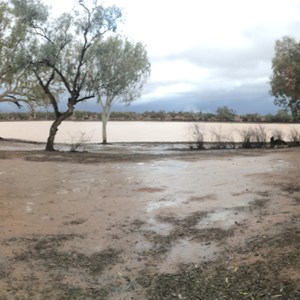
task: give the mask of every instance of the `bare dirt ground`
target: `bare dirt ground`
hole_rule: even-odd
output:
[[[61,152],[47,153],[25,145],[0,140],[0,299],[176,299],[300,299],[300,148],[252,150],[216,151],[157,151],[143,151],[128,147],[109,147],[102,153],[75,153]]]

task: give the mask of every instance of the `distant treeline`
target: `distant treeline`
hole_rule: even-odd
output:
[[[191,121],[224,122],[281,122],[288,123],[293,121],[289,113],[284,110],[280,110],[275,114],[260,115],[259,113],[239,115],[232,110],[225,107],[217,109],[216,113],[192,112],[183,111],[175,112],[176,111],[168,112],[163,110],[159,111],[146,111],[142,113],[132,112],[112,112],[111,115],[110,120],[115,121]],[[0,113],[0,120],[16,121],[27,120],[54,120],[54,113],[37,111],[38,112],[20,112]],[[101,120],[101,113],[85,111],[75,111],[70,120],[77,121],[94,121]]]

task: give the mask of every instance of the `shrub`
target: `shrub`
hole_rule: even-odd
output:
[[[84,146],[90,139],[91,138],[87,137],[85,132],[80,132],[80,136],[78,137],[71,136],[71,141],[70,152],[77,152],[77,151],[79,148]]]
[[[251,128],[247,128],[247,129],[240,131],[240,133],[242,140],[242,147],[245,148],[250,148],[252,147],[253,137],[253,129]]]
[[[289,138],[295,147],[296,146],[300,146],[300,130],[296,129],[297,128],[292,128],[290,131]]]
[[[277,129],[272,132],[272,137],[276,140],[283,140],[283,132],[281,130]]]
[[[214,148],[217,149],[222,149],[226,148],[226,142],[230,140],[228,136],[223,135],[221,127],[220,127],[218,131],[212,131],[212,139],[214,144]]]
[[[257,147],[261,147],[265,145],[267,141],[267,134],[264,126],[260,125],[253,129],[254,144],[255,143]]]
[[[258,126],[254,128],[250,127],[240,132],[240,134],[242,138],[242,146],[243,148],[262,147],[266,145],[267,139],[267,134],[265,129],[264,126],[260,125],[258,125]]]
[[[201,128],[200,128],[199,124],[198,124],[194,123],[196,124],[191,125],[189,129],[189,135],[191,136],[192,140],[192,142],[196,144],[196,148],[199,149],[204,149],[204,135]]]

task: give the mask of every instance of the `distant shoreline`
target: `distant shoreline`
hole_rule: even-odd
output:
[[[162,111],[146,111],[141,113],[133,112],[112,112],[110,116],[110,121],[140,121],[181,122],[235,122],[276,123],[293,123],[291,115],[284,110],[280,110],[275,114],[267,114],[263,115],[256,113],[236,114],[234,111],[224,108],[215,113],[193,112],[182,111],[178,112]],[[53,112],[37,111],[33,111],[29,112],[14,112],[0,113],[0,120],[14,121],[37,120],[54,120],[55,116]],[[101,112],[95,112],[75,110],[68,120],[73,121],[97,121],[101,120]]]
[[[220,121],[216,120],[212,121],[198,120],[133,120],[125,120],[111,119],[113,120],[109,120],[109,122],[144,122],[163,123],[177,123],[175,122],[184,123],[202,123],[206,124],[211,123],[238,124],[275,124],[300,125],[300,122],[283,122],[285,121],[280,122],[260,121]],[[0,123],[9,122],[50,122],[55,120],[53,119],[37,119],[15,120],[8,120],[0,119]],[[102,122],[99,118],[99,120],[93,120],[95,119],[89,120],[90,119],[82,120],[76,120],[68,119],[63,122],[63,123],[68,122],[93,122],[97,123]]]

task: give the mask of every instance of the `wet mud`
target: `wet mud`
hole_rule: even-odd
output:
[[[57,152],[48,154],[39,150],[24,151],[20,145],[17,151],[0,144],[0,299],[192,299],[300,299],[300,180],[300,152],[298,148],[290,149],[212,152],[207,153],[166,151],[162,153],[148,151],[135,153],[133,149],[120,147],[102,154]]]

